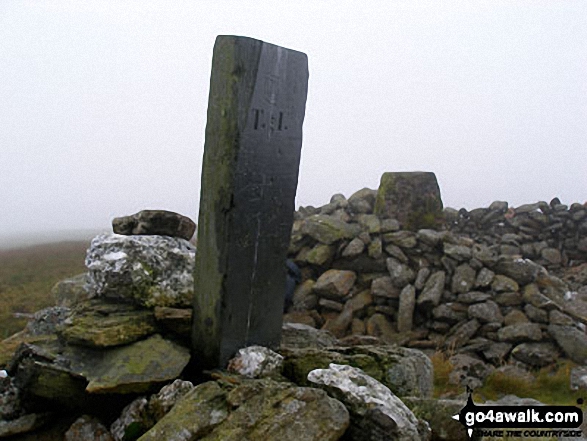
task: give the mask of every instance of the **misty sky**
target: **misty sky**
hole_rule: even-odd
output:
[[[435,171],[445,206],[475,208],[501,199],[516,205],[559,197],[565,203],[587,201],[587,3],[583,1],[473,1],[261,1],[0,1],[0,234],[86,228],[108,228],[113,217],[156,208],[178,211],[197,220],[211,60],[215,37],[221,34],[244,35],[308,53],[310,76],[297,200],[296,205],[323,205],[337,192],[347,196],[364,187],[377,188],[383,171]]]

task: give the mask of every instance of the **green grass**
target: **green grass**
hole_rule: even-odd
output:
[[[43,308],[54,305],[54,300],[51,295],[50,290],[57,282],[85,271],[84,258],[90,242],[82,241],[37,245],[19,249],[5,250],[0,251],[0,340],[5,338],[21,330],[26,325],[27,319],[13,317],[15,313],[32,313]]]

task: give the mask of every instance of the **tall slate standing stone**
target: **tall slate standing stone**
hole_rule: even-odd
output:
[[[279,346],[286,279],[286,257],[291,232],[300,158],[308,79],[307,58],[305,54],[246,37],[218,36],[214,47],[202,174],[195,274],[194,313],[192,335],[195,363],[202,369],[223,367],[239,348],[255,344],[271,347]]]

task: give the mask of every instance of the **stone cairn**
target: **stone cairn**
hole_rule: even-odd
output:
[[[438,187],[429,183],[437,178],[422,179],[423,173],[385,173],[379,190],[361,189],[347,199],[337,194],[323,207],[302,207],[296,212],[289,255],[301,269],[303,280],[296,290],[292,306],[285,317],[285,322],[298,322],[328,330],[341,339],[378,337],[385,342],[426,350],[440,350],[467,357],[467,363],[482,364],[485,374],[509,361],[526,370],[552,364],[562,356],[581,364],[587,363],[587,340],[584,330],[587,316],[587,227],[587,208],[582,204],[562,205],[558,199],[512,208],[505,202],[496,201],[488,207],[473,210],[442,208]],[[383,204],[384,200],[397,200],[394,212]],[[418,210],[419,216],[410,218],[409,213]]]

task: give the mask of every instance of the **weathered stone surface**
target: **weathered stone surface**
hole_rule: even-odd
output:
[[[368,335],[380,338],[384,341],[389,343],[393,343],[396,336],[397,332],[395,328],[389,319],[385,314],[379,313],[375,313],[369,317],[366,323],[366,331]]]
[[[515,309],[511,311],[504,317],[504,325],[507,326],[523,323],[527,323],[530,321],[526,315],[522,311]]]
[[[37,336],[53,334],[56,330],[67,318],[70,312],[70,308],[56,306],[43,309],[34,313],[32,319],[27,324],[25,329],[28,334],[32,336]]]
[[[531,321],[539,323],[548,323],[549,312],[545,310],[536,307],[531,304],[526,304],[524,307],[524,313]]]
[[[383,251],[382,242],[380,238],[375,238],[369,243],[368,248],[368,256],[373,259],[380,259],[383,255]]]
[[[587,364],[587,335],[583,332],[573,326],[549,325],[548,328],[548,332],[554,339],[560,348],[562,349],[566,356],[576,363],[583,365],[583,364]]]
[[[101,348],[128,344],[156,333],[157,329],[152,310],[142,310],[127,304],[107,303],[99,301],[91,301],[78,305],[59,330],[59,335],[70,344]]]
[[[219,387],[216,382],[207,382],[197,386],[181,398],[172,409],[138,440],[145,441],[200,439],[220,423],[228,416],[229,410],[226,400],[226,392]]]
[[[541,252],[541,257],[546,260],[548,264],[555,265],[560,265],[562,261],[562,256],[559,250],[558,249],[550,248],[544,248]]]
[[[411,331],[413,324],[413,316],[416,303],[416,288],[412,285],[407,285],[401,292],[399,302],[397,323],[398,331],[399,333]]]
[[[408,265],[404,264],[393,258],[388,258],[386,261],[387,268],[390,274],[392,284],[399,288],[403,288],[409,283],[413,282],[415,278],[416,274]]]
[[[13,420],[20,416],[23,410],[21,400],[21,391],[14,383],[13,378],[7,376],[6,371],[3,370],[0,379],[0,421],[5,420]]]
[[[435,229],[441,224],[443,207],[438,184],[434,173],[426,172],[389,172],[382,175],[374,209],[376,215],[397,219],[405,229],[414,231],[427,228]]]
[[[342,253],[342,257],[351,257],[349,258],[355,257],[359,255],[364,251],[365,247],[365,243],[359,238],[354,238],[345,248]]]
[[[129,236],[102,234],[93,239],[86,258],[86,265],[89,271],[87,288],[91,297],[100,297],[116,299],[131,300],[147,307],[162,306],[190,306],[194,292],[193,283],[193,272],[195,256],[195,248],[188,242],[183,239],[160,236]]]
[[[417,232],[417,236],[420,241],[432,247],[438,246],[446,236],[446,232],[442,232],[434,230],[428,229],[421,229]]]
[[[571,390],[576,390],[580,389],[585,390],[587,389],[587,366],[578,366],[571,369],[570,380]]]
[[[415,233],[411,231],[402,230],[395,232],[387,233],[383,235],[383,239],[385,243],[389,242],[399,247],[401,253],[401,248],[407,248],[407,249],[415,247],[417,244],[417,237]],[[391,255],[392,253],[388,251]]]
[[[495,369],[491,367],[478,358],[465,354],[457,354],[449,358],[449,361],[453,368],[449,376],[449,383],[469,387],[475,389],[482,386],[486,377]]]
[[[472,253],[471,248],[467,246],[449,243],[450,242],[445,242],[443,246],[444,248],[444,254],[458,261],[466,261],[471,259]]]
[[[144,210],[132,215],[114,218],[112,222],[113,232],[117,234],[126,235],[161,235],[181,238],[188,241],[192,238],[196,229],[196,225],[192,220],[187,217],[174,212],[162,210]]]
[[[367,307],[373,304],[373,297],[369,289],[361,291],[354,295],[347,301],[345,305],[349,307],[353,314],[358,313],[362,311]]]
[[[307,310],[314,309],[317,304],[317,300],[316,296],[313,292],[313,288],[315,284],[315,280],[307,279],[301,283],[297,286],[294,292],[293,301],[293,310]]]
[[[158,324],[162,325],[166,329],[180,336],[189,338],[191,328],[192,312],[192,308],[154,307],[154,316]]]
[[[500,341],[515,343],[521,343],[527,341],[540,341],[542,338],[542,333],[539,325],[534,323],[520,323],[518,324],[506,326],[498,330],[498,337]]]
[[[322,328],[323,329],[331,332],[335,337],[340,338],[344,337],[347,333],[348,328],[350,327],[353,319],[353,305],[349,300],[343,307],[341,312],[336,317],[327,319],[325,323]]]
[[[86,289],[87,277],[88,277],[87,273],[83,273],[56,283],[51,290],[51,294],[54,300],[56,305],[70,308],[83,300],[87,299],[89,294]]]
[[[371,287],[371,291],[373,296],[379,297],[390,298],[399,298],[400,293],[400,289],[395,286],[392,282],[391,277],[385,276],[376,279],[372,281]]]
[[[548,342],[542,343],[523,343],[515,347],[512,351],[512,355],[518,360],[535,367],[542,367],[553,363],[559,359],[559,352],[553,344]]]
[[[303,440],[313,441],[324,440],[334,441],[339,439],[349,425],[349,413],[340,402],[327,396],[322,390],[299,387],[286,383],[280,383],[268,380],[247,380],[226,391],[213,381],[199,385],[186,395],[150,430],[140,438],[141,441],[156,440],[202,439],[207,441],[222,440],[234,441],[247,439],[254,440],[258,439]]]
[[[349,209],[354,213],[372,213],[374,209],[375,200],[377,195],[377,191],[368,188],[364,188],[359,190],[351,195],[348,200]]]
[[[463,346],[473,337],[480,327],[479,323],[475,318],[464,323],[459,326],[454,328],[450,334],[446,339],[445,343],[445,347],[451,349],[457,349]]]
[[[153,426],[155,422],[149,414],[148,409],[148,400],[144,397],[139,397],[127,405],[122,411],[120,416],[110,425],[110,432],[113,438],[117,441],[124,441],[127,439],[135,439],[144,433]]]
[[[540,292],[538,285],[534,283],[532,283],[525,286],[523,290],[523,300],[527,303],[537,308],[549,310],[556,308],[554,302]]]
[[[431,397],[433,388],[433,376],[432,365],[428,357],[418,350],[392,346],[364,344],[357,346],[325,348],[321,350],[312,348],[300,349],[283,349],[281,354],[285,356],[283,374],[297,384],[307,385],[307,375],[311,370],[319,368],[327,368],[330,363],[344,364],[360,368],[369,375],[389,388],[398,396],[412,396]]]
[[[459,304],[452,303],[443,303],[439,305],[432,310],[432,315],[434,319],[443,322],[454,324],[467,319],[467,313],[460,308],[459,309]]]
[[[256,378],[276,376],[280,374],[283,362],[283,357],[270,349],[260,346],[249,346],[238,351],[234,358],[229,361],[227,369],[230,372],[237,373],[246,377],[252,378]]]
[[[10,421],[0,420],[0,438],[16,435],[32,431],[40,427],[48,421],[50,417],[50,414],[44,413],[41,414],[37,413],[31,413]]]
[[[499,256],[495,246],[488,246],[481,244],[474,244],[471,249],[472,257],[480,261],[485,265],[493,268],[493,267],[499,259]]]
[[[459,294],[457,297],[458,302],[466,304],[471,304],[484,302],[492,297],[491,293],[476,291],[470,291],[470,292]]]
[[[387,387],[365,374],[361,369],[349,366],[331,363],[328,369],[318,369],[311,371],[308,375],[308,381],[319,385],[343,402],[350,409],[351,421],[349,435],[355,440],[384,440],[395,439],[419,441],[423,439],[429,439],[429,428],[426,423],[421,424],[412,412]]]
[[[87,377],[90,381],[85,390],[91,393],[140,393],[146,391],[154,384],[165,382],[177,378],[189,361],[190,355],[187,349],[162,338],[158,335],[154,335],[146,340],[140,341],[133,344],[112,349],[104,354],[99,364],[88,368]]]
[[[481,269],[477,275],[474,286],[478,288],[483,288],[489,286],[490,286],[493,281],[495,274],[495,273],[487,268],[485,268],[485,267]]]
[[[283,323],[281,347],[290,349],[301,348],[322,348],[336,346],[337,344],[337,339],[329,332],[325,330],[319,330],[307,325],[295,323]]]
[[[570,326],[574,325],[575,321],[568,315],[561,312],[557,310],[552,310],[548,312],[548,319],[542,322],[546,323],[547,322],[554,325],[561,325]]]
[[[352,225],[328,215],[314,215],[306,218],[302,227],[302,232],[318,241],[318,242],[329,245],[334,243],[343,239],[352,239],[359,234],[360,228],[356,225]]]
[[[428,278],[423,290],[417,298],[417,305],[422,308],[429,309],[439,304],[444,288],[446,275],[444,271],[437,271]]]
[[[114,441],[113,437],[101,421],[94,417],[86,415],[83,415],[73,423],[65,434],[65,441],[80,441],[84,440],[101,441]]]
[[[369,233],[378,235],[381,231],[381,219],[377,216],[373,214],[361,214],[355,217],[361,227]]]
[[[499,307],[495,302],[489,300],[485,302],[473,304],[469,306],[468,311],[469,318],[479,320],[480,323],[503,323],[504,319]]]
[[[323,308],[322,311],[329,310],[329,312],[339,312],[343,310],[344,306],[344,304],[340,302],[323,298],[322,298],[318,301],[319,306]]]
[[[540,272],[544,271],[544,268],[527,259],[505,257],[500,259],[495,268],[498,273],[509,277],[521,285],[525,285],[531,283],[536,280],[537,277]]]
[[[344,298],[348,294],[356,279],[356,273],[351,271],[339,270],[332,269],[325,272],[319,277],[314,286],[313,289],[318,295],[335,300]]]
[[[406,255],[403,250],[399,246],[392,244],[387,244],[385,247],[385,252],[390,256],[394,258],[395,258],[402,263],[408,263],[409,261],[408,257]]]
[[[580,300],[572,298],[563,303],[563,311],[570,316],[576,320],[584,324],[587,324],[587,302]],[[556,305],[559,306],[559,304]]]
[[[512,349],[513,345],[509,343],[500,342],[492,344],[486,349],[482,351],[483,356],[490,362],[495,365],[503,364],[506,358]]]
[[[402,400],[418,419],[426,421],[430,425],[432,440],[445,441],[462,440],[467,439],[467,434],[464,425],[452,418],[456,414],[466,405],[466,401],[462,400],[440,399],[431,399],[411,397],[403,397]]]
[[[511,278],[499,274],[495,276],[491,286],[495,292],[514,292],[519,290],[519,286],[517,282]]]
[[[424,287],[427,280],[431,273],[431,269],[428,267],[423,267],[418,270],[414,284],[414,286],[417,290],[421,291]]]
[[[179,400],[194,388],[194,385],[189,381],[185,381],[177,379],[171,383],[161,388],[159,392],[151,396],[148,403],[148,409],[155,421],[160,420]]]
[[[452,277],[452,285],[451,283],[453,293],[465,293],[471,290],[475,282],[476,273],[474,269],[467,264],[463,264],[457,267]]]
[[[328,265],[332,260],[335,254],[336,250],[334,246],[330,245],[326,245],[318,243],[309,251],[305,255],[301,260],[313,265],[322,266]]]
[[[502,292],[496,294],[494,298],[495,302],[501,306],[520,306],[523,302],[523,297],[521,293],[517,292]]]
[[[314,310],[310,311],[293,311],[283,315],[283,323],[302,324],[315,328],[323,322],[323,318]]]

